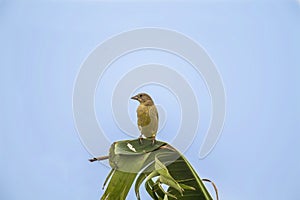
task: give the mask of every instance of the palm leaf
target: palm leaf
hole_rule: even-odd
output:
[[[105,183],[109,180],[109,184],[100,200],[125,200],[131,187],[135,183],[134,189],[138,200],[140,200],[139,191],[144,182],[146,191],[152,199],[159,200],[172,200],[176,199],[181,200],[193,200],[197,199],[202,200],[212,200],[212,198],[208,192],[200,178],[190,164],[183,155],[168,144],[164,142],[158,141],[153,145],[151,139],[144,139],[142,145],[138,139],[136,140],[131,140],[119,141],[112,144],[109,152],[109,160],[112,170],[106,179]],[[167,186],[167,190],[166,192],[164,189],[163,185]],[[97,160],[96,158],[91,161]]]

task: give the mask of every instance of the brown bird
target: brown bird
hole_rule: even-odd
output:
[[[139,129],[141,133],[140,138],[141,142],[144,135],[147,138],[152,138],[153,143],[154,143],[158,128],[158,121],[159,119],[157,109],[152,99],[148,94],[144,93],[140,93],[135,96],[131,97],[131,99],[138,100],[140,104],[137,109],[137,124]]]

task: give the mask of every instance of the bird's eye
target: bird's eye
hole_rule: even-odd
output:
[[[142,97],[141,93],[139,96],[140,97]]]

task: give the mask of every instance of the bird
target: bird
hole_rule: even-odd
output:
[[[152,140],[152,144],[156,143],[155,142],[155,138],[158,130],[158,123],[159,121],[158,112],[153,100],[152,99],[148,94],[144,93],[140,93],[130,98],[136,100],[140,103],[136,111],[137,113],[137,122],[138,128],[141,134],[139,138],[140,139],[140,143],[142,143],[143,136],[147,138],[151,138]]]

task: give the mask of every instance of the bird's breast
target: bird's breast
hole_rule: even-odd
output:
[[[148,106],[140,105],[139,106],[137,109],[138,125],[143,127],[144,126],[148,126],[146,125],[150,124],[151,120],[149,113],[149,108]]]

